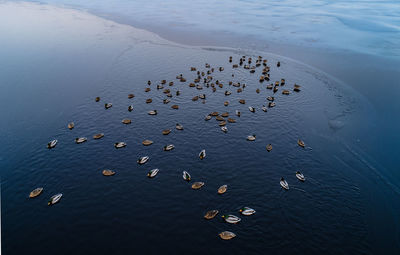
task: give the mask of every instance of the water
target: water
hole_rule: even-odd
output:
[[[199,0],[195,1],[189,1],[175,0],[166,2],[161,0],[150,1],[136,0],[101,1],[59,0],[42,0],[38,2],[71,6],[97,12],[123,17],[130,22],[147,27],[158,27],[169,30],[173,29],[181,31],[212,31],[211,35],[221,33],[237,34],[267,40],[271,42],[314,47],[330,48],[350,50],[358,52],[394,57],[400,55],[400,2],[395,0],[335,0],[308,0],[299,2],[295,0],[276,0],[260,1],[256,0],[214,1]]]
[[[333,77],[299,62],[268,53],[225,48],[191,47],[169,42],[151,33],[109,21],[75,10],[29,4],[7,4],[0,5],[1,57],[0,76],[2,117],[0,137],[1,144],[2,246],[4,254],[99,253],[125,254],[129,252],[152,254],[163,252],[168,254],[241,253],[245,250],[249,254],[271,253],[292,254],[299,251],[309,254],[322,252],[330,254],[396,254],[399,249],[398,199],[399,191],[398,183],[389,178],[388,169],[374,159],[374,148],[363,146],[370,134],[363,127],[377,119],[374,109],[365,98]],[[295,82],[302,85],[302,92],[288,95],[275,94],[277,106],[264,113],[260,108],[272,92],[258,82],[259,68],[254,75],[241,68],[232,70],[228,57],[232,55],[235,62],[243,55],[251,55],[255,59],[259,54],[268,59],[271,69],[271,81],[286,79],[287,87],[291,87]],[[215,67],[223,66],[225,70],[212,75],[224,83],[224,88],[212,93],[210,89],[197,90],[186,85],[195,77],[190,65],[206,71],[205,62]],[[243,219],[237,226],[224,223],[220,217],[209,221],[203,219],[204,212],[213,209],[237,215],[242,206],[253,207],[258,213]],[[233,113],[237,108],[243,112],[237,123],[228,124],[228,134],[221,132],[215,120],[203,121],[204,116],[212,111]],[[171,91],[181,90],[182,95],[173,97],[171,104],[163,105],[162,100],[166,96],[154,86],[162,79],[176,82]],[[189,171],[194,181],[205,181],[205,186],[196,192],[180,177],[183,170]],[[247,83],[244,93],[239,94],[226,84],[231,80]],[[227,242],[219,239],[217,234],[225,230],[236,232],[237,238]],[[49,196],[59,192],[64,194],[60,203],[50,207],[46,206]],[[27,199],[29,192],[37,186],[44,186],[44,193],[36,199]],[[281,175],[286,178],[291,188],[287,193],[278,186]],[[192,102],[191,97],[201,93],[207,94],[206,103]],[[147,179],[146,174],[151,168],[159,168],[161,172],[153,179]],[[220,197],[215,191],[221,184],[228,184],[228,192]],[[101,175],[101,169],[114,169],[118,174],[108,178]],[[143,166],[136,165],[136,158],[150,155],[150,161]],[[55,138],[60,141],[52,151],[45,148],[48,141]],[[303,183],[298,182],[294,174],[299,169],[308,179]],[[76,145],[73,138],[83,136],[90,138],[87,143]],[[118,141],[126,141],[127,148],[116,150],[112,145]],[[201,162],[196,155],[204,147],[207,151],[207,158]],[[177,148],[170,152],[162,152],[162,147],[172,142]],[[189,80],[181,84],[174,77],[181,72]],[[92,134],[105,132],[102,140],[92,140]],[[246,142],[246,135],[257,134],[256,142]],[[300,138],[306,142],[306,149],[301,149],[295,142]],[[148,79],[152,81],[152,92],[144,93]],[[147,148],[140,144],[146,138],[155,143]],[[77,126],[70,132],[65,125],[73,120]],[[132,125],[122,125],[122,118],[132,118]],[[184,131],[174,130],[177,121],[185,127]],[[161,130],[172,128],[171,135],[163,136]],[[104,102],[113,102],[113,107],[105,111]],[[246,108],[251,105],[258,109],[253,115]],[[150,117],[146,112],[155,109],[160,113]],[[264,147],[270,142],[274,149],[268,153]],[[174,102],[180,106],[179,111],[169,108]],[[247,100],[246,106],[238,104],[240,97]],[[224,96],[225,88],[234,92],[229,96]],[[152,98],[154,103],[144,104],[145,98]],[[96,96],[101,96],[101,103],[93,101]],[[279,69],[274,65],[279,59],[282,64]],[[127,109],[131,103],[135,107],[131,113]],[[231,103],[228,107],[222,105],[226,99]],[[129,93],[137,95],[132,99],[126,98]]]

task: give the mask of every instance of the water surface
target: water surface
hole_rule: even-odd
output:
[[[179,254],[236,253],[246,252],[252,254],[271,253],[296,254],[301,246],[303,253],[353,254],[397,253],[399,237],[398,212],[398,184],[392,181],[373,158],[373,149],[361,146],[368,137],[367,123],[376,121],[373,107],[362,95],[327,74],[296,61],[268,53],[225,48],[191,47],[169,42],[152,33],[110,21],[79,11],[44,5],[7,3],[0,6],[1,55],[0,82],[2,89],[1,104],[3,120],[1,124],[1,163],[3,253],[8,254],[32,253],[37,254],[103,253],[124,254],[131,252],[154,254],[159,252]],[[271,81],[286,79],[287,87],[297,83],[302,85],[302,91],[285,96],[279,93],[275,94],[277,106],[265,113],[260,109],[272,92],[258,82],[260,68],[255,75],[241,68],[232,70],[229,55],[236,61],[244,54],[256,58],[260,53],[271,65]],[[214,93],[209,89],[198,90],[188,87],[188,82],[196,77],[190,66],[206,71],[205,63],[226,68],[222,73],[217,71],[212,75],[225,85]],[[204,212],[213,209],[237,215],[242,205],[257,209],[255,216],[243,217],[239,225],[230,225],[217,218],[210,221],[203,220]],[[237,123],[229,124],[227,135],[221,132],[215,120],[203,121],[204,116],[212,111],[232,113],[237,109],[243,112]],[[182,93],[166,105],[161,102],[166,96],[154,87],[163,79],[176,82],[171,91],[179,89]],[[190,171],[194,181],[204,181],[206,185],[196,192],[180,177],[183,170]],[[234,231],[239,236],[228,242],[220,240],[216,234],[225,230]],[[64,194],[60,203],[50,207],[46,206],[49,196],[59,192]],[[238,94],[228,84],[230,80],[248,84],[243,93]],[[36,199],[27,199],[29,192],[38,185],[45,187],[44,193]],[[206,103],[192,102],[191,97],[204,92],[207,97]],[[292,189],[286,192],[279,187],[279,179],[284,176]],[[118,173],[109,179],[101,175],[101,169],[111,168]],[[161,170],[155,179],[148,179],[145,174],[153,167]],[[299,183],[294,174],[298,169],[305,173],[308,181]],[[216,190],[221,184],[228,184],[228,193],[218,197]],[[143,166],[136,165],[136,158],[150,155],[150,161]],[[50,139],[59,139],[56,149],[46,150],[46,144]],[[177,148],[170,152],[163,152],[161,147],[172,142]],[[123,140],[129,145],[117,151],[112,144]],[[207,158],[201,162],[196,155],[203,148],[207,150]],[[83,136],[90,138],[87,143],[76,145],[74,139]],[[100,140],[91,140],[92,134],[104,132],[106,136]],[[178,82],[174,77],[181,73],[189,80],[184,83]],[[300,137],[307,143],[306,149],[301,149],[296,142]],[[257,135],[256,142],[249,142],[244,138],[252,133]],[[144,93],[148,79],[152,81],[152,92]],[[148,147],[141,145],[143,139],[153,140],[154,144]],[[174,130],[177,121],[186,127],[184,131]],[[132,125],[122,125],[122,118],[132,118]],[[148,116],[146,111],[155,109],[160,113],[156,116]],[[167,128],[173,129],[170,135],[162,136],[161,131]],[[113,102],[113,108],[106,110],[102,106],[106,102]],[[254,114],[246,110],[250,104],[258,109]],[[72,120],[77,126],[69,131],[66,126]],[[274,149],[268,153],[264,147],[270,142]],[[179,111],[169,108],[174,102],[180,106]],[[238,104],[240,97],[248,100],[246,105]],[[153,98],[153,103],[145,105],[145,98]],[[233,91],[232,95],[224,96],[225,89]],[[227,108],[222,104],[226,99],[231,103]],[[96,96],[101,96],[101,103],[93,101]],[[135,107],[131,113],[127,109],[131,103]],[[130,93],[137,95],[132,100],[126,96]],[[278,69],[275,64],[279,60],[282,65]]]

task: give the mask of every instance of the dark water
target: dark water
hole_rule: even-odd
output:
[[[399,250],[399,187],[385,175],[380,163],[373,160],[373,149],[364,147],[362,141],[369,138],[364,126],[377,120],[372,108],[363,97],[328,75],[293,60],[266,53],[231,49],[190,47],[171,43],[151,34],[75,11],[35,5],[2,5],[1,22],[0,76],[2,117],[0,139],[2,146],[0,153],[2,208],[2,250],[4,254],[118,254],[135,253],[194,254],[241,253],[258,254],[314,254],[322,252],[329,254],[396,254]],[[302,91],[285,96],[279,92],[275,94],[277,106],[263,113],[261,107],[272,92],[258,82],[261,66],[254,75],[242,68],[232,69],[228,59],[231,55],[236,63],[242,54],[255,58],[260,54],[269,61],[272,82],[285,78],[287,88],[296,83],[302,85]],[[196,77],[190,66],[206,71],[205,63],[226,68],[223,72],[214,71],[213,78],[223,82],[224,88],[213,93],[209,87],[199,90],[187,86]],[[215,119],[204,121],[204,116],[213,111],[234,113],[237,108],[243,113],[236,123],[228,124],[228,134],[221,132]],[[225,223],[220,216],[225,213],[238,215],[241,206],[250,206],[258,212],[252,216],[242,216],[242,221],[236,225]],[[164,94],[155,87],[163,78],[176,84],[170,88],[174,96],[171,103],[163,105]],[[200,190],[194,190],[181,177],[183,169],[191,173],[193,181],[205,181],[205,186]],[[49,208],[46,204],[49,197],[59,192],[64,193],[61,202]],[[220,240],[218,233],[226,230],[236,233],[238,237],[229,241]],[[203,220],[204,212],[217,208],[221,213],[211,221]],[[44,193],[36,199],[28,199],[29,191],[40,186],[44,187]],[[247,83],[243,93],[237,94],[236,88],[227,86],[229,81]],[[206,103],[194,102],[190,98],[201,93],[207,94]],[[285,192],[278,184],[282,176],[287,179],[291,189]],[[149,163],[141,166],[136,164],[137,157],[150,155]],[[161,170],[153,180],[146,177],[147,171],[157,167]],[[307,181],[301,184],[294,175],[298,169],[305,174]],[[101,176],[102,169],[113,169],[118,173],[112,177]],[[54,150],[46,150],[46,143],[57,138],[59,142]],[[127,147],[117,151],[112,145],[118,141],[126,141]],[[228,183],[228,192],[218,196],[217,187]],[[74,144],[74,138],[88,136],[88,143]],[[189,82],[181,83],[174,77],[182,72]],[[173,143],[176,149],[166,153],[161,147]],[[201,149],[206,149],[207,157],[201,161],[197,155]],[[140,143],[145,139],[154,140],[153,146],[145,147]],[[246,142],[246,135],[257,134],[256,142]],[[296,144],[299,137],[306,142],[306,148],[302,149]],[[100,140],[93,140],[92,135],[101,132],[106,136]],[[152,81],[151,92],[144,93],[148,79]],[[123,118],[133,119],[131,126],[120,123]],[[175,130],[175,123],[181,123],[186,128],[182,131]],[[158,109],[158,116],[149,116],[146,111]],[[74,120],[76,127],[68,131],[66,124]],[[5,14],[14,12],[19,7],[20,18]],[[171,128],[171,134],[163,137],[161,130]],[[113,102],[113,107],[105,111],[104,102]],[[271,142],[273,149],[269,154],[264,147]],[[249,112],[247,106],[256,106],[256,113]],[[246,106],[238,103],[240,98],[246,99]],[[172,104],[179,104],[180,110],[171,109]],[[226,89],[234,92],[229,96],[223,95]],[[153,98],[153,103],[145,104],[146,98]],[[135,109],[131,112],[126,109],[131,103]],[[126,96],[130,93],[137,95],[132,100]],[[96,96],[102,97],[98,104],[93,100]],[[222,103],[227,100],[231,103],[226,108]],[[281,68],[274,66],[279,59]],[[179,88],[181,96],[174,95]]]

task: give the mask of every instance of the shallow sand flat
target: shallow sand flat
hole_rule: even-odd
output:
[[[238,253],[244,250],[254,254],[263,252],[293,254],[301,246],[311,253],[320,251],[322,246],[328,247],[332,253],[368,252],[372,243],[393,245],[390,238],[385,241],[374,239],[389,227],[397,228],[386,211],[396,211],[385,187],[393,185],[380,174],[367,168],[376,166],[370,160],[366,151],[355,146],[354,141],[346,138],[357,133],[369,119],[366,114],[370,109],[361,96],[324,73],[295,61],[272,54],[227,48],[191,47],[169,42],[149,32],[102,19],[84,12],[42,5],[21,3],[0,4],[0,36],[3,46],[0,50],[1,55],[0,82],[9,93],[1,95],[1,104],[14,106],[4,112],[8,125],[1,128],[2,154],[6,159],[2,177],[2,213],[7,212],[2,224],[5,231],[3,243],[6,254],[37,253],[72,253],[77,250],[88,253],[95,247],[105,252],[124,254],[128,251],[186,253],[190,243],[191,249],[204,253],[209,251]],[[264,113],[260,109],[271,92],[258,82],[258,74],[254,75],[243,69],[232,70],[228,59],[231,54],[236,62],[241,55],[256,57],[261,53],[271,64],[271,81],[286,79],[287,87],[297,83],[302,85],[302,92],[286,96],[276,93],[277,106]],[[228,108],[223,105],[225,88],[213,93],[207,88],[201,91],[207,95],[206,105],[190,100],[200,92],[176,81],[175,76],[181,73],[189,80],[195,78],[191,65],[203,71],[206,62],[215,67],[224,66],[224,72],[215,72],[214,76],[226,85],[231,79],[248,85],[242,94],[231,93]],[[219,241],[217,234],[227,226],[221,221],[204,222],[202,213],[214,207],[222,213],[232,213],[245,204],[257,210],[257,214],[241,222],[234,231],[237,236],[230,246]],[[243,113],[224,135],[214,121],[204,122],[204,116],[212,111],[233,113],[236,108]],[[41,184],[50,193],[63,192],[63,200],[49,210],[45,207],[49,193],[45,193],[31,204],[26,202],[26,191]],[[163,93],[153,88],[162,79],[175,82],[172,90],[181,89],[181,96],[173,97],[167,106],[162,103]],[[203,181],[207,184],[195,194],[181,176],[184,169],[189,171],[195,181]],[[105,133],[104,138],[77,146],[72,140],[79,135],[88,137],[99,132]],[[102,169],[112,169],[119,173],[110,180],[97,173]],[[281,175],[290,183],[291,191],[286,193],[278,186]],[[55,136],[60,142],[52,151],[45,150],[44,145]],[[161,173],[150,182],[146,176],[148,169],[159,168]],[[229,192],[218,197],[215,190],[223,183],[229,184]],[[298,183],[294,174],[300,168],[308,180],[304,183]],[[145,155],[151,156],[144,168],[136,164],[136,159]],[[112,145],[117,141],[127,142],[127,148],[115,150]],[[175,149],[169,153],[163,152],[160,145],[175,144]],[[300,150],[296,142],[300,137],[311,148]],[[197,153],[204,147],[208,157],[200,162]],[[255,143],[246,142],[246,135],[257,134]],[[154,141],[153,146],[145,147],[141,144],[144,138]],[[71,120],[77,125],[72,132],[64,126]],[[123,118],[132,118],[132,125],[121,125]],[[176,133],[175,123],[181,123],[186,129]],[[174,130],[169,136],[162,136],[161,131],[168,128]],[[147,79],[152,81],[152,91],[146,93]],[[258,108],[253,115],[246,109],[250,105]],[[264,148],[270,142],[274,148],[269,154]],[[157,116],[148,116],[147,111],[157,109]],[[114,103],[108,111],[104,109],[104,102]],[[150,105],[143,103],[149,96],[154,100]],[[246,106],[238,103],[239,98],[246,98]],[[180,110],[169,109],[172,104],[180,105]],[[24,141],[23,147],[15,145],[14,141]],[[129,113],[126,108],[132,104],[135,110]],[[278,69],[273,63],[279,60],[282,65]],[[128,93],[134,93],[136,98],[128,99]],[[101,97],[100,103],[95,102],[96,95]],[[376,213],[387,216],[376,219]],[[371,182],[379,187],[370,189]],[[262,92],[257,94],[255,88],[260,88]],[[22,13],[17,19],[15,13]]]

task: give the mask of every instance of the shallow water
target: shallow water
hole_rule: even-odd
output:
[[[0,82],[3,92],[0,99],[3,119],[1,126],[1,163],[3,253],[8,254],[31,253],[35,254],[100,253],[124,254],[131,252],[154,254],[159,252],[179,254],[192,253],[239,253],[244,250],[251,254],[269,253],[296,254],[302,246],[302,253],[355,254],[370,254],[380,252],[393,255],[399,250],[398,186],[387,178],[378,162],[374,162],[368,149],[358,143],[369,135],[360,128],[376,119],[369,115],[373,110],[365,98],[328,75],[293,60],[266,53],[230,49],[190,47],[169,42],[151,33],[109,21],[78,11],[41,5],[7,3],[0,6],[1,55]],[[254,75],[241,68],[232,70],[227,58],[231,55],[236,63],[241,55],[250,55],[254,59],[260,54],[267,59],[271,69],[271,81],[286,79],[287,88],[297,83],[302,85],[302,91],[285,96],[279,92],[275,94],[277,106],[265,113],[260,109],[272,91],[265,89],[266,82],[259,84],[260,67]],[[210,89],[197,90],[186,85],[196,76],[190,67],[206,70],[204,63],[226,67],[223,72],[215,71],[214,78],[223,82],[224,88],[212,93]],[[228,124],[228,134],[221,133],[215,119],[204,121],[204,116],[213,111],[234,113],[237,108],[243,112],[237,123]],[[221,213],[239,214],[238,210],[243,206],[253,207],[258,213],[243,219],[237,226],[222,222]],[[154,87],[162,79],[176,82],[171,91],[181,90],[182,95],[173,97],[171,103],[165,105],[161,102],[165,95]],[[194,181],[205,181],[205,186],[196,192],[180,177],[183,170],[189,171]],[[234,231],[238,236],[230,241],[221,241],[216,234],[225,230]],[[64,194],[60,203],[50,207],[46,205],[48,198],[59,191]],[[248,84],[243,93],[239,94],[227,84],[230,80]],[[44,186],[44,193],[36,199],[27,199],[29,192],[37,186]],[[204,212],[217,208],[221,214],[211,221],[203,220]],[[191,97],[201,93],[207,94],[206,103],[192,102]],[[137,157],[149,154],[151,160],[143,166],[136,165]],[[147,179],[146,174],[151,168],[159,168],[161,172],[153,179]],[[290,191],[280,189],[279,180],[283,175],[289,183]],[[109,178],[101,175],[101,169],[114,169],[118,174]],[[59,139],[56,149],[46,150],[46,144],[50,139]],[[228,184],[228,192],[220,197],[216,191],[221,184]],[[299,169],[308,179],[303,183],[298,182],[294,174]],[[126,141],[127,147],[117,151],[112,145],[118,141]],[[74,138],[83,136],[90,138],[83,144],[74,144]],[[162,147],[172,142],[176,148],[169,152],[162,151]],[[174,76],[181,73],[189,80],[184,83],[178,82]],[[200,161],[197,156],[203,147],[207,152],[207,158]],[[106,133],[102,140],[92,140],[92,135],[99,132]],[[257,135],[256,142],[249,142],[244,138],[252,133]],[[295,141],[300,138],[306,142],[306,149],[301,149]],[[148,79],[152,81],[152,92],[144,93]],[[147,148],[140,144],[146,138],[155,143]],[[122,125],[122,118],[132,118],[132,125]],[[185,131],[177,131],[173,126],[178,122],[184,126]],[[66,124],[73,120],[77,127],[68,131]],[[167,128],[173,129],[170,135],[162,136],[161,131]],[[113,107],[105,111],[104,102],[113,102]],[[155,109],[160,113],[150,117],[146,112]],[[274,149],[268,153],[264,147],[270,142]],[[180,106],[179,111],[169,108],[174,102]],[[240,97],[247,100],[246,106],[238,104]],[[246,109],[251,105],[257,108],[254,114]],[[234,92],[229,96],[224,96],[225,88]],[[145,98],[153,98],[153,103],[145,105]],[[274,65],[279,59],[282,64],[279,69]],[[96,96],[102,97],[98,104],[93,100]],[[228,107],[222,105],[226,99],[231,103]],[[137,95],[132,99],[126,98],[129,93]],[[134,109],[131,113],[127,109],[131,103]],[[255,92],[256,88],[262,89],[260,95]]]

